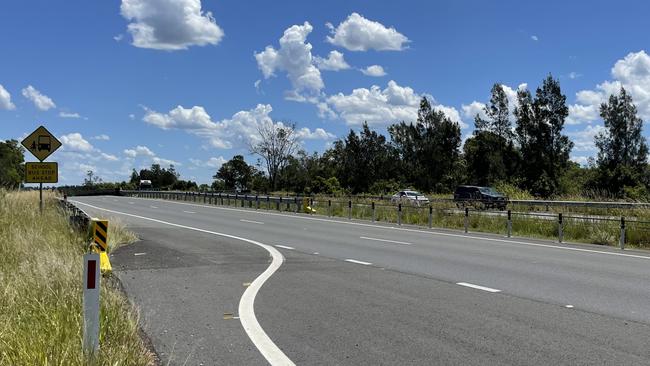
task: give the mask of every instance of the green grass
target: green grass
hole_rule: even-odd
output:
[[[48,193],[45,197],[45,209],[42,217],[38,211],[38,194],[34,192],[8,192],[0,190],[0,365],[88,365],[81,351],[82,335],[82,256],[85,252],[86,236],[71,229],[65,216],[57,206],[54,197]],[[101,365],[148,365],[153,363],[153,357],[146,348],[138,334],[138,321],[136,313],[119,290],[102,281],[101,294],[101,307],[100,350],[96,364]],[[113,249],[118,243],[132,241],[136,237],[112,221],[109,226],[109,244]]]

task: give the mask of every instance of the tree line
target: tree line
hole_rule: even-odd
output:
[[[648,146],[642,134],[643,121],[638,117],[637,110],[629,93],[623,87],[599,107],[605,129],[594,138],[598,154],[583,167],[569,159],[574,144],[563,131],[569,111],[558,80],[548,75],[534,93],[527,89],[518,89],[516,106],[512,109],[503,85],[496,83],[491,90],[491,97],[482,114],[475,117],[475,131],[461,146],[461,134],[459,125],[434,108],[426,97],[421,100],[416,121],[395,123],[388,126],[386,136],[372,130],[365,123],[358,132],[353,130],[322,153],[308,153],[302,150],[292,153],[297,144],[293,126],[264,127],[260,142],[250,148],[250,152],[259,156],[267,163],[264,171],[246,163],[242,155],[237,155],[223,165],[214,176],[213,188],[262,191],[286,191],[300,193],[364,193],[387,194],[404,187],[411,187],[425,192],[451,193],[457,185],[466,184],[488,186],[505,185],[542,198],[564,195],[605,196],[616,198],[647,199],[650,188],[650,171],[647,160]]]

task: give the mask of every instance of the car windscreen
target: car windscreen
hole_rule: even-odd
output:
[[[480,189],[481,193],[490,195],[494,195],[496,196],[500,195],[497,191],[490,187],[483,187],[481,188]]]
[[[424,195],[416,191],[408,191],[405,193],[409,196],[414,196],[412,197],[418,196],[422,196]]]

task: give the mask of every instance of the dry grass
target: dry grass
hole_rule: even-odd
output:
[[[85,236],[72,230],[66,218],[58,208],[53,196],[48,194],[43,215],[38,213],[38,194],[34,192],[8,192],[0,190],[0,365],[84,365],[88,364],[81,351],[82,307],[82,256],[85,251]],[[153,359],[139,336],[136,313],[120,292],[103,281],[101,291],[101,308],[100,351],[97,361],[98,365],[152,365]],[[134,237],[118,225],[113,225],[111,233],[116,242]]]

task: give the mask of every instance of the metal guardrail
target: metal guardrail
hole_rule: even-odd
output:
[[[124,195],[145,198],[172,200],[206,204],[256,209],[262,209],[298,213],[318,213],[324,215],[368,220],[393,222],[399,225],[406,224],[433,227],[433,218],[444,216],[453,221],[462,216],[462,225],[455,228],[464,228],[466,234],[475,221],[483,219],[504,220],[504,232],[509,238],[513,232],[513,221],[517,224],[530,219],[539,220],[539,226],[543,225],[551,230],[559,242],[563,242],[567,232],[587,226],[594,230],[600,227],[612,231],[615,225],[619,231],[607,234],[612,238],[616,237],[621,249],[625,248],[628,232],[631,227],[635,228],[636,241],[650,246],[650,221],[632,220],[625,217],[582,215],[573,215],[544,213],[507,211],[487,211],[471,209],[467,207],[463,210],[435,208],[431,205],[423,207],[409,205],[378,203],[373,201],[369,203],[355,203],[351,200],[336,200],[320,197],[290,197],[259,195],[245,195],[208,192],[137,191],[122,191]]]
[[[79,231],[83,232],[88,230],[91,220],[90,216],[83,210],[79,208],[70,202],[64,199],[59,199],[58,204],[64,211],[69,218],[71,225]]]

